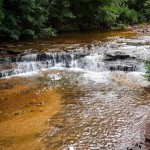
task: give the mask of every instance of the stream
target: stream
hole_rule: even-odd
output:
[[[150,60],[150,36],[137,36],[132,34],[119,32],[111,34],[105,32],[89,35],[76,36],[77,40],[75,38],[71,39],[69,34],[68,38],[69,40],[62,41],[61,37],[55,40],[53,39],[51,43],[47,41],[43,44],[39,44],[38,48],[29,43],[25,44],[28,47],[23,49],[21,53],[13,55],[3,53],[4,56],[0,58],[0,81],[2,86],[5,80],[5,86],[1,87],[1,95],[8,89],[14,88],[19,80],[27,80],[25,84],[36,84],[35,92],[57,89],[57,93],[61,94],[61,110],[47,120],[49,128],[43,132],[41,134],[43,145],[42,150],[104,150],[148,150],[149,148],[144,144],[145,138],[145,125],[150,119],[150,92],[149,88],[150,84],[145,78],[146,69],[143,60]],[[17,51],[23,47],[21,44],[11,48],[13,48]],[[10,82],[12,79],[16,81],[13,86],[9,87]],[[1,96],[2,105],[5,99]],[[4,149],[8,149],[5,146],[5,140],[3,143]],[[0,139],[0,145],[2,143]]]

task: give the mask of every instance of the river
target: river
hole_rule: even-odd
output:
[[[145,128],[146,124],[150,119],[150,84],[145,78],[146,69],[143,60],[150,60],[150,36],[138,36],[127,31],[111,31],[99,32],[97,31],[88,33],[65,34],[49,39],[44,39],[27,42],[13,43],[4,43],[3,47],[8,46],[9,50],[1,54],[0,77],[0,103],[0,148],[6,150],[16,149],[21,150],[27,149],[60,150],[127,150],[149,150],[145,143]]]

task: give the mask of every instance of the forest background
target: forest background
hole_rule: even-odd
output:
[[[0,39],[13,39],[18,40],[21,38],[33,38],[47,36],[51,36],[61,32],[84,31],[99,29],[111,28],[120,29],[124,28],[129,25],[146,22],[150,21],[150,0],[0,0]]]

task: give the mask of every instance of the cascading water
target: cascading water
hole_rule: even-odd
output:
[[[149,45],[143,45],[142,43],[144,38],[142,39],[133,40],[118,38],[114,40],[101,45],[95,45],[97,46],[92,45],[90,50],[83,48],[78,51],[78,50],[74,51],[62,52],[54,52],[56,53],[47,52],[38,54],[29,54],[12,58],[11,57],[5,58],[1,58],[1,65],[0,78],[4,77],[21,74],[21,73],[25,73],[37,71],[41,71],[47,69],[64,67],[62,68],[79,68],[88,71],[102,72],[103,71],[110,71],[108,70],[115,71],[119,70],[122,71],[140,71],[145,72],[144,66],[142,62],[138,61],[140,59],[148,59],[150,58]],[[142,42],[138,46],[133,44],[136,42]],[[8,70],[6,66],[10,66]],[[121,44],[119,43],[122,42]]]
[[[146,120],[150,114],[149,105],[150,107],[150,96],[148,92],[143,89],[150,84],[144,79],[143,74],[147,71],[145,70],[143,60],[150,60],[150,45],[147,44],[150,40],[149,36],[145,37],[137,37],[129,39],[117,37],[110,41],[104,43],[100,42],[93,43],[88,47],[84,46],[77,50],[76,49],[62,52],[48,52],[19,56],[15,58],[4,58],[0,59],[1,63],[1,69],[0,74],[1,78],[9,76],[22,75],[25,73],[31,73],[35,71],[46,71],[41,82],[49,88],[57,87],[59,92],[64,96],[61,101],[62,105],[60,112],[48,120],[51,128],[45,133],[44,137],[45,149],[67,150],[70,147],[76,150],[80,150],[84,149],[91,150],[130,150],[128,149],[137,150],[146,150],[145,146],[141,144],[144,140],[144,137],[142,129]]]

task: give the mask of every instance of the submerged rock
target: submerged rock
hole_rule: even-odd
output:
[[[19,110],[12,113],[12,114],[16,116],[21,115],[24,113],[23,110]]]

